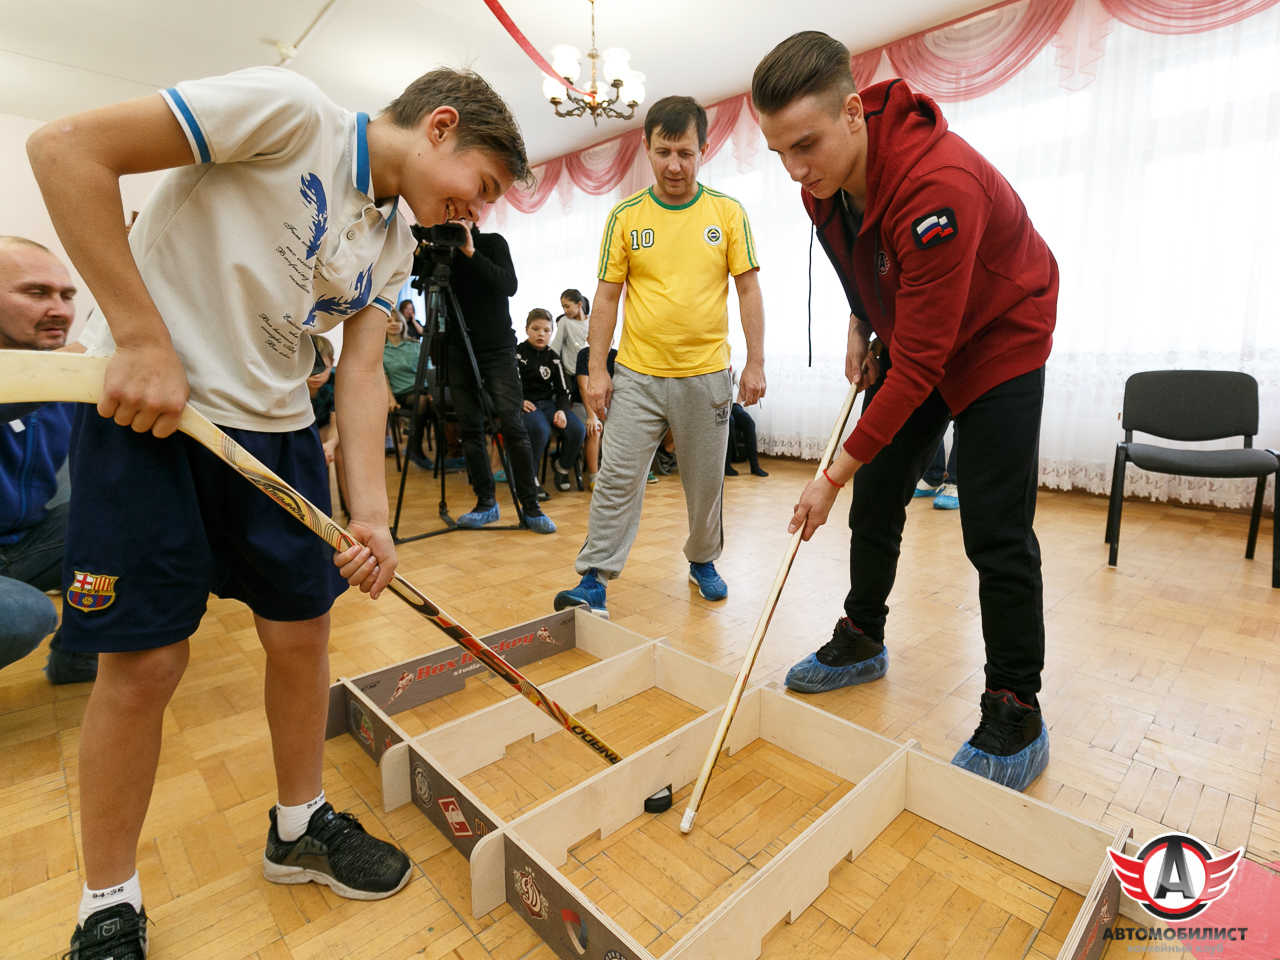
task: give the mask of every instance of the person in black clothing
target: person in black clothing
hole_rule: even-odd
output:
[[[589,490],[594,490],[595,477],[599,470],[599,461],[602,441],[603,421],[594,411],[586,409],[584,456],[587,474],[586,481]],[[589,377],[589,346],[583,346],[579,351],[576,358],[574,379],[577,385],[579,397],[585,392],[586,383]],[[614,370],[617,351],[614,347],[608,351],[606,362],[607,371],[612,378]]]
[[[563,492],[571,489],[570,478],[585,436],[585,428],[581,420],[570,410],[571,398],[568,379],[559,356],[549,345],[552,336],[553,322],[549,312],[538,307],[528,314],[526,326],[527,340],[515,348],[523,393],[523,416],[529,435],[535,463],[540,462],[553,428],[564,431],[559,458],[552,463],[557,489]]]
[[[735,402],[731,409],[731,425],[729,442],[726,451],[725,476],[736,476],[740,473],[732,466],[736,445],[739,459],[747,459],[751,474],[760,477],[767,477],[769,473],[761,468],[758,458],[756,430],[754,420],[741,404]]]
[[[537,497],[534,460],[521,411],[521,390],[516,371],[515,340],[509,309],[509,299],[517,290],[517,278],[507,243],[499,233],[483,233],[468,222],[468,240],[453,261],[452,287],[469,332],[480,373],[498,416],[526,526],[538,533],[555,533],[555,524],[542,512]],[[459,526],[479,528],[500,518],[485,439],[483,409],[458,325],[446,324],[444,366],[460,428],[461,440],[471,482],[477,496],[476,508],[458,519]]]

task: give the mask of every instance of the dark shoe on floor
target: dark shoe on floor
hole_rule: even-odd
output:
[[[545,502],[550,500],[550,493],[538,483],[535,483],[536,489],[536,497],[539,502]]]
[[[461,471],[466,469],[466,462],[465,457],[453,457],[444,459],[444,469],[448,472],[454,472]]]
[[[750,471],[754,476],[761,477],[767,477],[769,474],[756,463],[751,465]]]
[[[668,451],[660,447],[655,456],[655,469],[659,475],[671,475],[678,471],[678,465],[677,458],[674,452]]]
[[[329,886],[335,893],[351,899],[372,900],[383,899],[399,891],[410,879],[412,867],[408,857],[394,845],[369,835],[350,812],[337,813],[327,801],[312,814],[306,833],[293,842],[282,841],[277,833],[275,806],[270,809],[270,825],[263,865],[265,878],[273,882],[288,884],[316,882]]]
[[[457,521],[458,526],[471,529],[477,529],[500,520],[500,510],[495,501],[487,504],[479,503],[470,511],[459,517]]]
[[[434,461],[429,457],[422,454],[414,453],[409,453],[409,459],[411,463],[420,468],[428,470],[434,469]]]
[[[740,472],[730,465],[726,465],[724,472],[726,476],[738,476]]]
[[[868,637],[844,616],[836,623],[831,640],[821,648],[793,666],[789,671],[784,682],[788,689],[803,693],[818,693],[876,680],[885,675],[888,664],[887,647]]]
[[[1037,704],[1028,704],[1008,690],[986,691],[982,695],[980,703],[981,715],[979,724],[969,741],[958,750],[951,762],[955,765],[1017,791],[1023,791],[1044,771],[1049,759],[1049,739]]]
[[[69,952],[64,955],[64,960],[145,960],[147,954],[146,909],[136,913],[131,904],[123,903],[101,909],[90,915],[83,925],[78,925],[72,935]]]
[[[60,633],[55,633],[50,643],[50,649],[44,670],[50,683],[56,685],[89,682],[96,679],[98,664],[98,654],[64,650],[61,645]]]
[[[592,612],[608,620],[609,616],[606,604],[606,586],[598,579],[595,569],[586,573],[576,587],[558,592],[554,600],[554,610],[560,610],[577,606],[587,607]]]
[[[558,464],[553,464],[554,484],[557,490],[561,492],[568,492],[572,489],[572,484],[569,472],[561,469]]]
[[[715,569],[712,562],[705,563],[690,563],[689,579],[698,586],[700,594],[703,598],[712,601],[724,600],[727,595],[727,585]]]

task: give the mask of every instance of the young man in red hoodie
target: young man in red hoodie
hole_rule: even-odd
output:
[[[845,375],[868,388],[862,417],[824,476],[805,486],[789,525],[806,539],[826,520],[839,488],[853,478],[849,593],[830,642],[793,667],[785,681],[793,691],[818,692],[878,679],[888,668],[884,629],[900,548],[906,505],[951,416],[960,439],[961,517],[966,554],[977,569],[986,653],[986,683],[978,728],[951,762],[1014,789],[1025,789],[1048,764],[1048,739],[1037,700],[1045,652],[1039,545],[1033,531],[1044,371],[1056,320],[1057,264],[1009,183],[978,152],[949,130],[936,104],[897,79],[856,92],[845,45],[820,32],[802,32],[779,44],[756,68],[751,92],[767,142],[802,189],[802,200],[847,294],[851,310]],[[867,350],[873,331],[887,348],[878,365]]]

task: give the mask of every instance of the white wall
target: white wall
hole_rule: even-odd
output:
[[[3,202],[0,206],[0,235],[15,235],[29,238],[45,245],[68,267],[79,289],[76,300],[76,324],[73,328],[72,339],[76,336],[94,302],[92,295],[66,255],[50,220],[27,158],[25,144],[29,135],[42,125],[42,121],[8,114],[0,114],[0,183],[4,184]],[[126,214],[141,207],[160,177],[160,172],[122,178],[121,188]]]

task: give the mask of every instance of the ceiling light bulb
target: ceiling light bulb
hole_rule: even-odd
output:
[[[625,80],[630,72],[630,53],[624,49],[619,47],[605,49],[601,55],[603,75],[606,83],[611,84],[618,79]]]
[[[542,81],[542,92],[544,97],[549,101],[558,99],[563,100],[566,94],[566,88],[562,83],[551,77],[544,77]]]
[[[620,101],[627,104],[643,102],[645,95],[645,74],[635,71],[629,71],[624,80],[619,96]]]
[[[551,54],[551,61],[553,68],[558,75],[565,77],[572,83],[576,83],[581,74],[581,64],[582,54],[577,48],[570,45],[560,44],[553,48]]]

